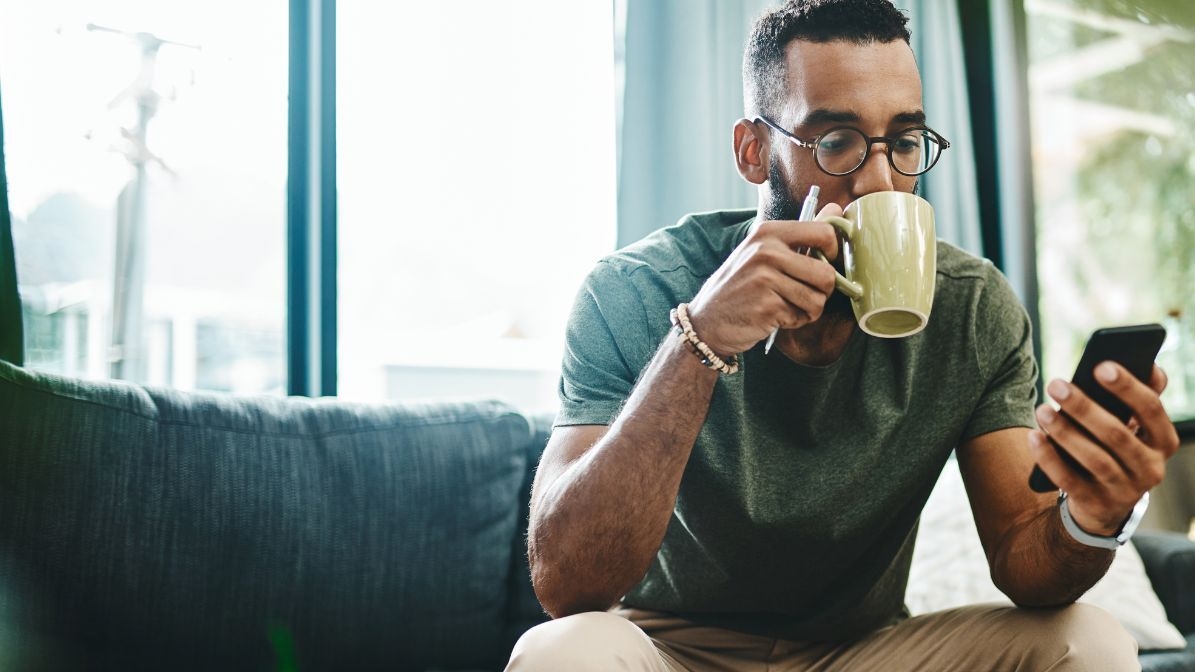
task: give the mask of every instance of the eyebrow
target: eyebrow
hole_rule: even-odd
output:
[[[905,123],[916,125],[925,125],[926,119],[926,114],[921,110],[917,110],[918,111],[904,112],[896,115],[893,120],[894,122]]]
[[[861,118],[859,114],[855,112],[846,110],[837,110],[825,108],[818,108],[813,110],[808,114],[798,123],[797,128],[803,128],[811,126],[832,123],[858,123]]]
[[[796,128],[805,128],[810,126],[834,123],[859,123],[862,117],[856,112],[848,110],[840,110],[825,108],[817,108],[805,116]],[[926,116],[923,110],[901,112],[893,117],[893,123],[916,125],[925,125]]]

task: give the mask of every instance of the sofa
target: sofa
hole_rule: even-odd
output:
[[[530,588],[524,539],[531,475],[547,437],[548,419],[526,417],[510,406],[490,401],[389,404],[177,392],[115,381],[94,382],[39,373],[0,362],[0,670],[353,670],[501,669],[517,636],[545,617]]]
[[[250,397],[182,392],[115,381],[88,381],[37,372],[0,362],[0,670],[500,670],[517,636],[545,618],[530,587],[524,540],[531,478],[551,423],[494,400],[364,404],[332,399]],[[1184,651],[1141,653],[1145,670],[1195,671],[1195,544],[1179,534],[1141,533],[1134,541],[1170,619],[1193,645]]]

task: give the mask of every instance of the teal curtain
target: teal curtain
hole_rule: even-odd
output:
[[[23,333],[21,307],[18,289],[10,212],[8,203],[7,184],[4,156],[4,142],[2,105],[0,105],[0,359],[19,365],[23,364]]]
[[[733,123],[743,115],[741,68],[743,49],[754,19],[766,9],[777,4],[771,0],[626,0],[624,55],[625,78],[622,99],[618,181],[618,244],[622,246],[677,220],[686,213],[723,208],[755,207],[756,191],[738,175],[735,165],[732,141]]]
[[[618,244],[626,244],[673,222],[686,213],[720,208],[755,207],[756,191],[738,175],[734,162],[731,128],[743,113],[741,67],[744,45],[756,16],[780,3],[775,0],[625,0],[624,81],[621,103],[618,191]],[[968,98],[956,0],[897,0],[896,5],[909,13],[914,49],[923,75],[926,110],[932,125],[953,143],[938,166],[922,181],[921,191],[935,206],[940,237],[975,253],[982,253]]]
[[[977,255],[983,254],[975,159],[961,26],[956,2],[965,0],[897,0],[893,3],[908,13],[913,47],[923,79],[923,98],[929,124],[952,143],[935,168],[924,177],[920,186],[922,195],[934,205],[939,237]]]

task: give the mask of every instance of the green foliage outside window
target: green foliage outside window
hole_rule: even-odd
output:
[[[1044,370],[1047,377],[1068,377],[1090,331],[1100,326],[1157,321],[1165,324],[1170,334],[1159,361],[1171,377],[1165,400],[1175,421],[1195,420],[1195,288],[1195,68],[1195,4],[1161,0],[1038,0],[1026,3],[1029,20],[1030,83],[1032,103]]]

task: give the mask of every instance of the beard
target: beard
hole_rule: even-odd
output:
[[[798,220],[800,216],[801,206],[792,195],[788,181],[782,173],[778,162],[774,156],[769,158],[769,175],[770,197],[764,206],[762,214],[765,220]]]
[[[799,221],[802,205],[794,197],[789,186],[789,182],[784,176],[778,163],[774,157],[769,157],[769,186],[770,198],[762,209],[763,219],[771,221],[782,220]],[[848,297],[835,289],[829,296],[823,310],[823,316],[841,317],[852,315],[853,311]],[[842,273],[841,263],[834,263],[837,272]]]

